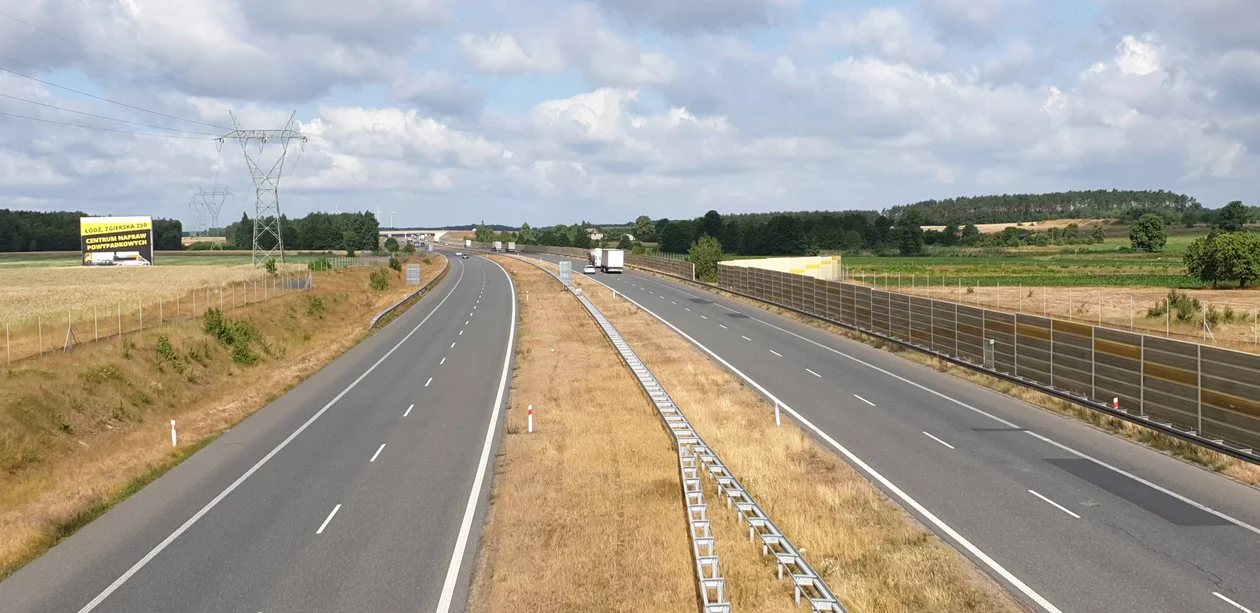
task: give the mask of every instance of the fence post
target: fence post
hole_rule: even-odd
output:
[[[1022,287],[1022,282],[1020,282],[1018,286],[1017,295],[1018,300],[1017,313],[1022,312],[1022,300],[1023,296]]]
[[[1047,310],[1047,301],[1046,286],[1043,285],[1043,303],[1042,314],[1043,318],[1046,314]]]
[[[163,304],[164,300],[160,295],[159,300],[159,324],[160,326],[164,324],[164,306]]]
[[[94,306],[94,340],[99,340],[99,321],[98,310],[96,306]]]
[[[11,357],[10,334],[10,323],[6,321],[6,364],[11,363]]]
[[[43,352],[42,335],[42,321],[39,315],[37,315],[37,326],[39,341],[39,350],[41,356]]]
[[[193,302],[191,315],[195,317],[196,310],[196,293],[195,289],[190,293],[192,294]]]
[[[1000,296],[1001,288],[999,280],[996,284],[996,309],[999,310],[1001,309]]]
[[[1197,345],[1197,366],[1196,370],[1197,378],[1197,406],[1198,420],[1197,433],[1202,434],[1202,423],[1203,419],[1202,408],[1202,344]]]
[[[1166,307],[1166,339],[1170,336],[1171,305],[1169,298],[1165,297]]]
[[[121,301],[119,301],[117,305],[117,313],[118,327],[120,339],[120,343],[123,337],[123,332],[121,320]]]
[[[1145,372],[1145,334],[1140,336],[1140,364],[1139,407],[1139,415],[1144,415]]]
[[[1102,309],[1101,292],[1101,288],[1098,291],[1098,325],[1101,326],[1103,321],[1102,316]]]
[[[1131,293],[1130,298],[1130,329],[1131,333],[1134,330],[1135,318],[1133,301],[1133,297]]]

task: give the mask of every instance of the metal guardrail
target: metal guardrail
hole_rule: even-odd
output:
[[[607,336],[650,398],[676,441],[698,579],[706,613],[730,613],[731,607],[725,599],[725,581],[721,576],[699,474],[702,468],[715,484],[719,496],[725,498],[727,508],[734,508],[739,522],[748,524],[750,543],[759,538],[763,556],[774,555],[779,580],[783,580],[785,571],[793,582],[795,603],[799,605],[803,596],[815,612],[847,612],[829,587],[715,453],[703,440],[676,404],[612,324],[579,289],[567,286],[587,310]],[[525,258],[518,258],[538,267],[560,280],[554,272]]]
[[[445,264],[443,270],[430,281],[415,292],[409,295],[374,317],[371,322],[369,329],[374,329],[381,319],[391,314],[404,304],[411,300],[416,299],[422,296],[429,291],[439,282],[445,277],[450,267],[450,262],[449,258],[445,258]]]

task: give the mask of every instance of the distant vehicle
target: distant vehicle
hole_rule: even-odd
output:
[[[492,252],[501,252],[503,249],[503,243],[500,241],[494,241],[492,244]]]
[[[612,249],[596,248],[590,250],[588,256],[588,263],[594,267],[605,273],[621,273],[624,263],[624,251],[619,249]]]
[[[464,255],[463,252],[456,252],[456,256],[462,256]]]
[[[464,247],[467,248],[471,248],[472,244],[472,240],[470,239],[464,239]]]
[[[596,271],[596,267],[592,265],[588,264],[583,269],[583,273],[588,274],[594,274]]]
[[[462,259],[469,259],[469,255],[465,254],[463,254],[461,255]]]
[[[516,252],[516,243],[514,242],[508,242],[507,245],[507,251],[510,252]]]

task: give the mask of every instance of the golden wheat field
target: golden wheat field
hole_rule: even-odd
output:
[[[234,284],[260,282],[266,272],[252,266],[199,265],[195,266],[95,267],[62,267],[19,268],[0,270],[0,321],[17,322],[34,319],[37,315],[64,319],[68,310],[90,312],[94,309],[113,313],[121,301],[123,312],[138,310],[140,300],[156,317],[159,300],[174,300],[178,296],[188,296],[194,289],[214,288]],[[289,269],[294,274],[305,266],[290,265]]]

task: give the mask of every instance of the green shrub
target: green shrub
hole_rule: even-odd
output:
[[[1172,308],[1172,314],[1177,320],[1182,322],[1195,320],[1202,310],[1202,302],[1176,289],[1171,289],[1165,299],[1148,308],[1147,316],[1152,318],[1163,317],[1168,313],[1168,309]]]
[[[308,269],[312,271],[324,271],[332,269],[332,265],[327,257],[320,257],[308,262]]]
[[[423,263],[427,265],[431,265],[432,263],[431,259],[429,257],[425,257],[423,261]]]
[[[277,271],[277,263],[274,257],[268,257],[264,262],[264,268],[268,274],[275,275]]]
[[[182,373],[184,369],[182,362],[170,343],[168,336],[164,335],[158,335],[155,351],[157,360],[156,366],[159,371],[163,371],[163,366],[168,365],[178,373]]]
[[[402,265],[401,260],[395,256],[391,255],[388,262],[388,267],[398,272],[402,272]]]
[[[307,296],[307,307],[306,312],[309,317],[321,319],[323,314],[327,311],[327,309],[322,299],[317,296]]]
[[[256,343],[266,348],[266,340],[258,330],[253,321],[249,319],[232,319],[224,318],[219,310],[211,308],[207,310],[204,320],[203,331],[214,338],[220,343],[232,347],[233,361],[238,364],[249,365],[256,363],[260,357],[250,349],[250,345]]]
[[[247,344],[241,343],[233,346],[232,353],[233,362],[239,365],[252,365],[257,363],[259,359],[259,355],[251,350]]]
[[[115,366],[111,365],[103,365],[88,368],[83,375],[86,384],[98,384],[107,381],[121,379],[122,377],[121,371]]]
[[[370,287],[374,290],[379,291],[383,291],[389,288],[389,274],[387,269],[381,268],[370,273]]]

